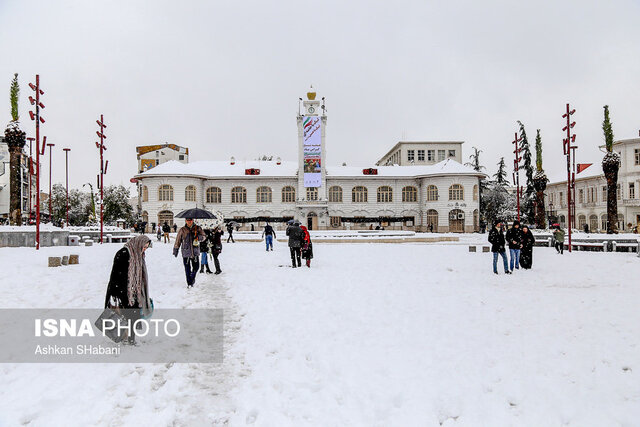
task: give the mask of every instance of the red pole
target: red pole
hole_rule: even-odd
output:
[[[571,122],[571,116],[576,110],[570,110],[570,104],[566,103],[566,112],[563,116],[567,122],[566,127],[562,129],[567,132],[567,136],[563,143],[564,152],[567,157],[567,182],[568,228],[569,252],[571,252],[572,238],[572,228],[575,224],[575,171],[572,175],[572,153],[573,155],[573,168],[575,169],[575,150],[578,146],[571,146],[572,142],[575,142],[575,134],[571,136],[571,128],[575,126],[575,122]]]
[[[66,227],[70,226],[69,225],[69,201],[68,180],[68,153],[70,150],[70,148],[63,148],[63,151],[65,151],[66,163]]]
[[[39,112],[39,97],[40,93],[39,82],[39,75],[36,75],[36,83],[35,87],[36,97],[36,112],[35,114],[36,128],[36,188],[37,192],[36,197],[36,250],[39,250],[40,244],[40,165],[39,158],[40,154],[39,141],[39,125],[40,121]]]
[[[105,169],[103,153],[106,149],[103,142],[106,137],[104,134],[104,128],[108,127],[104,123],[103,116],[101,113],[100,119],[97,123],[101,129],[97,133],[100,138],[99,148],[100,150],[100,173],[99,177],[100,195],[100,243],[103,243],[103,201],[104,203],[103,185]],[[95,145],[98,145],[97,141]]]
[[[49,184],[49,220],[52,224],[53,222],[52,199],[52,147],[56,144],[50,143],[49,144],[45,144],[50,148],[50,153]]]
[[[35,139],[36,138],[30,137],[26,139],[29,140],[30,144],[30,148],[29,165],[29,220],[31,215],[32,207],[32,168],[33,164],[32,155],[32,144]]]
[[[520,196],[519,173],[519,159],[518,135],[516,131],[513,143],[515,144],[515,148],[514,152],[515,154],[514,167],[515,183],[516,187],[517,203],[517,218],[520,222]]]

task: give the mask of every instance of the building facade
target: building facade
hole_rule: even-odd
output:
[[[614,150],[620,155],[621,163],[618,175],[617,198],[618,220],[618,230],[630,232],[640,224],[640,138],[614,141]],[[580,173],[576,174],[575,183],[575,227],[583,231],[586,225],[590,232],[606,232],[607,226],[607,183],[601,167],[601,158]],[[545,203],[547,211],[557,218],[561,226],[565,227],[567,223],[567,179],[562,180],[558,178],[548,184],[545,194]]]
[[[375,165],[398,165],[402,166],[411,165],[432,165],[448,159],[452,159],[459,163],[462,163],[462,141],[441,142],[433,141],[416,142],[400,141],[385,154]]]
[[[141,173],[163,163],[170,161],[176,161],[184,163],[188,163],[189,150],[185,147],[177,146],[179,145],[164,143],[166,144],[141,146],[136,147],[138,166],[138,173]]]
[[[168,162],[135,176],[141,191],[141,216],[150,226],[165,222],[173,224],[175,214],[184,209],[197,206],[213,211],[219,211],[227,218],[233,218],[247,227],[252,223],[259,226],[268,220],[277,224],[292,218],[299,220],[311,229],[347,229],[368,228],[381,225],[387,228],[442,232],[470,232],[477,230],[479,213],[478,188],[479,180],[483,175],[461,164],[452,158],[430,165],[353,167],[341,166],[325,166],[327,117],[320,102],[315,100],[315,92],[308,95],[296,120],[298,131],[298,162],[274,160],[241,162],[229,161],[201,161],[187,164]]]

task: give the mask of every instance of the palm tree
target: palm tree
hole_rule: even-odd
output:
[[[19,93],[18,74],[15,72],[10,89],[10,97],[11,113],[12,119],[7,126],[5,130],[5,141],[8,147],[10,155],[10,216],[12,224],[22,225],[21,198],[21,159],[22,151],[26,141],[26,133],[20,130],[19,125],[19,114],[18,107]]]
[[[618,172],[620,165],[620,158],[618,154],[613,151],[613,143],[614,137],[609,115],[609,108],[607,104],[604,107],[604,115],[603,128],[606,145],[606,153],[603,159],[602,164],[603,171],[607,182],[607,234],[618,234],[617,223],[617,186]]]
[[[536,142],[535,141],[536,155],[536,173],[533,179],[533,184],[536,191],[536,206],[535,219],[536,227],[542,229],[546,227],[545,215],[544,196],[548,180],[542,166],[542,147],[540,129],[537,129]]]

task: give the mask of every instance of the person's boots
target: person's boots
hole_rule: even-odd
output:
[[[310,259],[307,259],[306,261],[306,265],[309,269],[310,267]]]
[[[202,274],[204,272],[204,268],[205,264],[201,264],[200,273]]]
[[[292,267],[295,268],[297,267],[295,259],[292,259]]]
[[[213,273],[210,269],[208,264],[205,264],[206,268],[206,272],[209,274],[212,274]]]

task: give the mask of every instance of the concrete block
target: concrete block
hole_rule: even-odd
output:
[[[482,252],[485,253],[491,252],[490,251],[490,247],[488,246],[483,246],[482,248]]]
[[[92,246],[94,242],[92,241],[94,240],[89,239],[84,241],[86,247],[87,246]]]
[[[69,255],[69,265],[79,264],[79,255],[74,254],[70,254],[72,255]]]
[[[468,247],[470,253],[471,252],[475,253],[476,251],[476,246],[472,246],[474,245]]]
[[[68,265],[69,261],[69,256],[63,256],[61,260],[61,264],[64,265]]]
[[[76,235],[69,235],[68,238],[68,246],[79,246],[80,237]]]
[[[61,258],[59,257],[48,257],[48,267],[57,267],[61,266]]]

